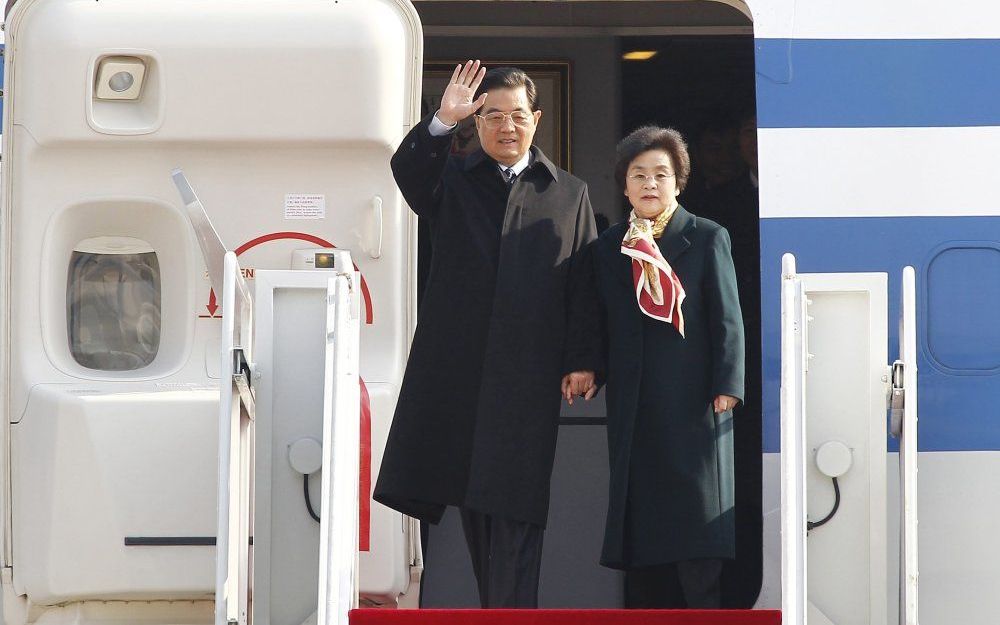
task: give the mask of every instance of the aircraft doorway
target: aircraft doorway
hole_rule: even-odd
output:
[[[643,124],[673,125],[686,136],[693,163],[690,191],[680,198],[686,209],[724,224],[731,232],[748,337],[747,407],[736,418],[737,561],[725,571],[725,604],[729,607],[750,607],[761,587],[761,450],[759,282],[759,245],[756,186],[751,192],[739,186],[749,170],[738,148],[740,119],[752,114],[754,102],[754,65],[752,27],[743,12],[717,1],[678,2],[616,1],[558,2],[416,0],[415,4],[425,29],[425,67],[479,57],[488,65],[568,64],[567,101],[559,116],[542,97],[543,124],[562,122],[568,151],[560,165],[587,182],[600,229],[626,218],[624,198],[614,179],[615,145],[626,133]],[[624,575],[599,565],[607,500],[608,460],[603,399],[563,409],[552,484],[552,495],[544,548],[539,598],[541,607],[621,607],[624,595]],[[450,508],[439,526],[429,527],[423,607],[478,607],[477,593],[458,515]],[[432,252],[422,235],[419,286]],[[624,53],[643,50],[657,53],[646,61],[623,60]],[[753,205],[735,203],[737,190]],[[425,97],[426,114],[433,112],[433,100]],[[746,138],[756,142],[755,126]]]
[[[677,37],[631,37],[622,39],[622,108],[623,134],[645,124],[676,127],[687,139],[692,161],[692,176],[679,201],[688,211],[722,224],[730,233],[746,336],[746,395],[744,404],[734,412],[736,531],[737,561],[728,563],[724,571],[724,590],[731,607],[751,607],[761,586],[761,523],[762,415],[759,199],[758,195],[753,41],[751,36]],[[657,53],[645,61],[629,60],[636,52]]]

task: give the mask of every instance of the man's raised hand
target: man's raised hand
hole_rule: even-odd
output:
[[[486,69],[482,67],[479,60],[468,60],[464,66],[458,64],[453,73],[451,80],[442,97],[440,107],[436,115],[439,120],[446,125],[451,126],[473,114],[481,108],[485,102],[487,94],[483,94],[474,102],[473,98],[485,75]]]

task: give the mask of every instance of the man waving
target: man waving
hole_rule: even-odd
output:
[[[483,607],[537,607],[538,579],[561,397],[592,396],[600,361],[600,329],[590,263],[584,251],[597,234],[586,184],[553,164],[531,141],[542,116],[534,84],[523,71],[513,68],[486,70],[475,60],[456,68],[438,111],[421,122],[406,136],[391,162],[394,178],[413,212],[430,221],[432,260],[407,367],[374,495],[377,501],[425,522],[438,523],[447,505],[459,507]],[[450,156],[451,131],[473,114],[482,148],[464,158]]]

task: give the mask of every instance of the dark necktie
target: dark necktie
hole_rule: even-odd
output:
[[[512,168],[508,168],[503,170],[503,174],[505,179],[508,186],[512,186],[517,175]]]

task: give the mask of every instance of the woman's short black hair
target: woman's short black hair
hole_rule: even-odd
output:
[[[501,67],[488,70],[475,94],[476,99],[482,94],[495,89],[514,89],[524,86],[529,106],[531,111],[538,110],[537,90],[533,81],[523,70],[513,67]]]
[[[691,168],[687,145],[681,133],[674,129],[654,126],[644,126],[637,129],[624,138],[617,146],[617,160],[615,168],[615,177],[621,188],[625,189],[627,171],[634,160],[640,155],[651,150],[664,150],[669,156],[674,169],[676,186],[679,191],[683,192],[689,178]]]

